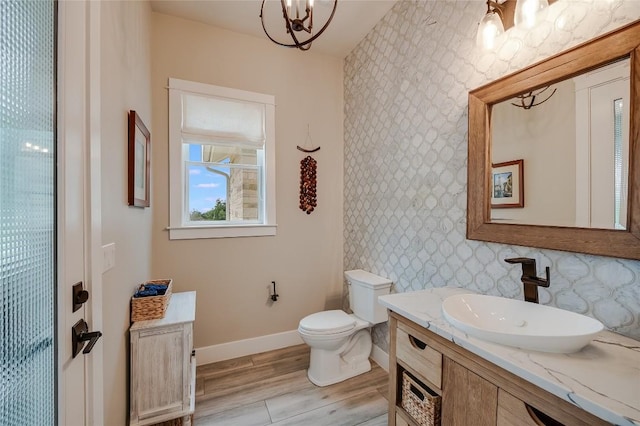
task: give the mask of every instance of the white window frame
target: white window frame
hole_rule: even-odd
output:
[[[276,193],[275,170],[275,96],[171,78],[169,82],[169,210],[169,236],[170,240],[239,237],[268,236],[276,235]],[[182,113],[182,96],[184,92],[212,96],[246,102],[255,102],[265,105],[264,179],[262,180],[263,200],[263,223],[240,224],[236,223],[210,223],[193,225],[189,223],[189,218],[185,216],[187,210],[185,162],[182,137],[181,131]]]

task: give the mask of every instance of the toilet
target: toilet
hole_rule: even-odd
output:
[[[373,325],[385,322],[388,318],[386,309],[378,303],[378,296],[388,294],[392,283],[387,279],[362,270],[351,270],[344,273],[348,286],[349,303],[353,314],[348,314],[341,310],[331,310],[315,313],[305,317],[299,323],[298,331],[303,341],[311,347],[308,374],[309,381],[319,386],[327,386],[372,370],[369,358],[372,347],[370,329]]]

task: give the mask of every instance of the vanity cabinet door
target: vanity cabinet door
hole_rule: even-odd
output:
[[[189,387],[190,381],[188,376],[191,372],[190,363],[190,324],[181,325],[144,330],[132,333],[132,361],[131,365],[132,379],[132,407],[137,415],[136,421],[145,424],[145,420],[175,413],[181,414],[189,411]]]
[[[498,396],[497,426],[539,426],[542,424],[535,421],[524,402],[518,399],[500,388]]]
[[[442,424],[449,426],[467,426],[472,425],[477,426],[495,426],[497,420],[496,411],[498,399],[498,387],[457,363],[444,356],[443,364],[442,403]]]

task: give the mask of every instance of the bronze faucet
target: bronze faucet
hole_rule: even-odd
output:
[[[546,279],[537,277],[536,260],[531,258],[518,257],[520,258],[515,258],[503,259],[508,263],[515,264],[519,263],[522,264],[522,272],[521,280],[524,286],[524,298],[526,302],[539,303],[538,292],[538,286],[545,287],[549,287],[550,283],[550,268],[546,266]]]

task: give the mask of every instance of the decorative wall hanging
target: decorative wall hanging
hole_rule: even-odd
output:
[[[128,120],[128,205],[138,207],[150,207],[150,202],[150,133],[139,116],[134,110],[130,110]]]
[[[308,154],[301,162],[300,167],[300,209],[308,214],[312,213],[317,205],[317,195],[316,191],[317,181],[317,161]],[[297,146],[297,149],[306,153],[313,153],[319,151],[320,147],[308,149]],[[311,139],[310,132],[308,127],[307,139],[305,143],[310,145]]]

